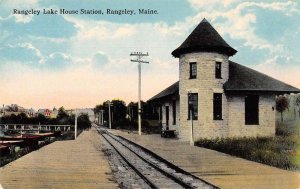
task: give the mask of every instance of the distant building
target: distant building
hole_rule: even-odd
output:
[[[51,116],[51,113],[52,111],[48,109],[39,109],[36,114],[38,115],[41,114],[48,118],[52,117]]]
[[[58,112],[58,110],[54,107],[52,111],[51,110],[50,118],[57,118]]]
[[[2,108],[1,109],[1,116],[20,115],[18,114],[24,113],[26,114],[27,109],[16,104],[10,104],[12,105],[7,105]]]
[[[229,57],[234,55],[237,51],[227,44],[215,29],[211,25],[207,20],[203,20],[180,46],[172,52],[173,57],[179,58],[179,81],[165,89],[150,99],[149,101],[159,107],[160,119],[163,125],[167,127],[174,128],[179,132],[179,138],[182,140],[190,140],[191,136],[191,126],[193,122],[193,135],[195,140],[203,138],[255,136],[271,136],[275,135],[275,99],[276,95],[291,93],[300,93],[300,90],[273,78],[237,63],[230,61]]]
[[[28,118],[29,117],[35,117],[36,115],[36,113],[34,109],[30,108],[31,109],[27,109],[25,112]]]

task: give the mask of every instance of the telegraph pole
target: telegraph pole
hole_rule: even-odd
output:
[[[104,110],[100,110],[101,114],[101,124],[103,127],[104,119],[104,115],[103,114]],[[100,123],[99,122],[99,124],[100,124]]]
[[[77,138],[77,125],[78,127],[77,123],[78,115],[77,110],[75,110],[75,133],[74,131],[75,137],[75,141]]]
[[[142,60],[142,57],[146,56],[150,56],[148,55],[148,51],[146,54],[141,52],[133,52],[129,55],[131,56],[135,56],[137,58],[134,60],[130,60],[133,62],[137,62],[138,64],[139,81],[138,82],[138,132],[140,136],[141,134],[141,63],[145,63],[149,64],[149,62],[145,61]]]
[[[109,129],[111,129],[111,102],[109,101],[107,101],[109,106]]]

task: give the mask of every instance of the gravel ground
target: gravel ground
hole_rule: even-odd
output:
[[[136,188],[141,188],[146,189],[151,188],[139,177],[132,168],[127,165],[127,164],[119,155],[110,145],[104,138],[102,138],[102,142],[100,146],[99,145],[99,150],[103,151],[107,157],[115,179],[121,188],[127,189]],[[98,136],[101,137],[103,136]]]

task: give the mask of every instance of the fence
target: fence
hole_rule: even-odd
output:
[[[43,131],[71,131],[72,128],[74,128],[74,125],[53,125],[35,124],[0,124],[0,130],[3,131],[38,131],[36,132]]]

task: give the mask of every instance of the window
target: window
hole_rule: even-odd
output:
[[[190,120],[191,116],[190,114],[192,113],[192,119],[194,120],[198,120],[198,93],[189,93],[188,96],[188,120],[189,118]]]
[[[222,120],[222,93],[214,93],[213,96],[213,119],[216,120]]]
[[[197,66],[196,62],[192,62],[191,64],[190,62],[190,79],[195,79],[197,76]]]
[[[176,125],[176,100],[173,100],[172,106],[173,120],[173,125]]]
[[[245,124],[248,125],[258,125],[259,123],[259,96],[257,95],[249,95],[245,97]]]
[[[220,79],[222,79],[221,74],[221,62],[216,62],[215,67],[215,78]]]

